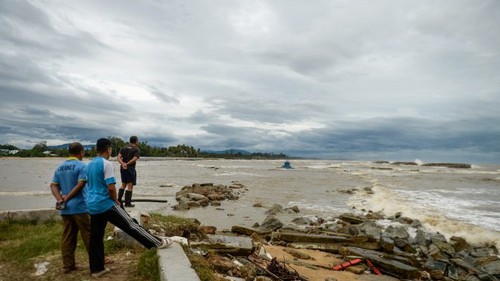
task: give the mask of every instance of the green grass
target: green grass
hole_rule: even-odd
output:
[[[62,229],[59,222],[52,221],[41,223],[33,221],[28,222],[4,222],[0,223],[0,229],[3,229],[0,233],[0,261],[12,263],[16,264],[22,268],[32,267],[31,259],[56,251],[60,251],[61,233]]]
[[[198,224],[192,219],[184,218],[171,215],[162,215],[153,213],[151,216],[152,221],[154,221],[154,224],[160,225],[161,228],[166,231],[165,236],[181,236],[184,231],[188,231],[192,233],[198,233]]]
[[[40,222],[34,221],[5,221],[0,223],[0,264],[7,266],[11,275],[6,275],[0,274],[0,281],[4,276],[9,276],[14,279],[22,279],[26,278],[34,271],[33,264],[37,262],[49,260],[57,264],[61,264],[60,257],[62,228],[61,222],[57,221]],[[136,269],[127,270],[131,275],[129,280],[144,280],[153,281],[160,280],[159,276],[158,261],[156,254],[156,249],[147,250],[140,247],[131,247],[115,239],[104,242],[106,256],[121,256],[126,255],[130,251],[138,260]],[[79,260],[88,261],[87,254],[82,242],[79,238],[76,254]],[[41,277],[43,280],[65,280],[75,276],[58,276],[53,271],[51,275],[47,274]],[[108,224],[105,237],[112,235],[114,225]],[[84,276],[87,273],[83,271]]]
[[[62,227],[60,221],[39,222],[35,221],[5,221],[0,223],[0,267],[5,271],[0,273],[0,280],[8,276],[12,280],[22,280],[34,272],[33,264],[42,261],[51,261],[51,268],[58,268],[55,270],[51,270],[42,277],[43,280],[82,280],[88,277],[88,271],[80,271],[76,276],[67,276],[61,275],[62,262],[60,258]],[[141,247],[131,247],[115,239],[104,242],[106,255],[115,258],[115,267],[124,262],[120,258],[132,254],[129,259],[135,260],[134,266],[122,272],[122,278],[129,280],[142,280],[155,281],[160,280],[160,274],[156,249],[147,250]],[[194,220],[173,216],[165,216],[158,214],[151,214],[151,223],[158,226],[165,231],[165,236],[181,236],[185,230],[196,236],[201,235],[198,229],[198,225]],[[220,281],[212,267],[203,256],[191,253],[188,246],[183,246],[193,266],[202,281]],[[79,262],[88,262],[86,251],[79,237],[76,254]],[[105,238],[112,235],[114,227],[109,223],[106,229]]]
[[[143,280],[158,281],[160,280],[160,276],[158,258],[156,248],[147,250],[140,256],[138,264],[138,274]]]
[[[190,252],[188,249],[184,249],[187,254],[188,258],[192,264],[192,268],[195,270],[201,281],[219,281],[224,280],[216,275],[213,266],[208,262],[206,258],[201,255],[194,253]]]

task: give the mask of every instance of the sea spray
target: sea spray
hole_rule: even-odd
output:
[[[462,208],[456,208],[453,212],[450,210],[446,213],[428,203],[429,199],[427,195],[416,193],[410,196],[409,194],[375,181],[372,188],[373,193],[362,192],[358,192],[349,199],[348,204],[358,210],[362,210],[378,212],[390,217],[399,212],[402,212],[404,216],[421,221],[425,231],[438,232],[449,238],[453,236],[466,237],[468,242],[475,243],[494,243],[500,246],[500,232],[495,229],[487,229],[483,220],[481,225],[473,225],[473,217],[468,217],[467,220],[460,221],[461,215],[450,218],[450,213],[459,212]],[[494,218],[491,223],[499,223]],[[490,227],[498,227],[495,225],[490,225]]]

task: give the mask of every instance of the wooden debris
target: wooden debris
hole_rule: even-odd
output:
[[[300,276],[296,271],[293,271],[287,268],[285,264],[281,264],[276,258],[273,258],[270,263],[267,267],[267,271],[268,270],[281,279],[279,280],[290,281],[308,281]]]

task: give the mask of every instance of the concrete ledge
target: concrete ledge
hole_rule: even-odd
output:
[[[200,280],[197,274],[193,268],[181,245],[175,242],[170,247],[163,249],[158,249],[157,251],[160,274],[160,279],[163,281],[198,281]],[[131,246],[137,246],[142,247],[141,244],[117,227],[115,227],[114,232],[115,238],[124,242]],[[131,217],[136,219],[140,225],[143,225],[143,217],[139,211],[135,210],[127,211]]]
[[[163,281],[200,281],[199,277],[193,268],[182,247],[180,244],[174,242],[170,247],[163,249],[158,249],[157,253],[159,257],[160,279]]]
[[[29,221],[33,220],[40,221],[46,221],[53,220],[57,221],[61,220],[58,210],[52,209],[34,209],[30,210],[26,210],[6,211],[0,211],[0,221],[16,220],[23,221]]]

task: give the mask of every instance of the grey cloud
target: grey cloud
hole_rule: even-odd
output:
[[[19,1],[8,2],[2,2],[0,9],[0,21],[3,27],[1,32],[0,41],[5,48],[16,53],[24,49],[31,59],[50,59],[62,56],[66,53],[71,53],[71,56],[83,55],[87,56],[98,49],[107,48],[107,46],[98,40],[91,34],[85,31],[75,28],[73,34],[69,35],[61,32],[56,29],[45,11],[34,5],[29,2]]]
[[[140,139],[156,145],[174,145],[181,143],[207,149],[242,148],[250,151],[279,152],[301,156],[358,158],[385,156],[397,157],[440,156],[456,159],[492,159],[499,154],[499,100],[500,39],[497,35],[499,1],[444,1],[393,1],[369,3],[321,0],[316,2],[223,1],[223,5],[214,6],[201,1],[90,1],[65,3],[0,1],[0,94],[3,102],[0,112],[0,143],[14,141],[25,144],[27,139],[68,140],[78,139],[93,142],[99,137],[140,132]],[[283,128],[304,124],[316,124],[293,133]],[[136,92],[148,94],[133,97]]]
[[[173,146],[181,143],[183,140],[179,138],[172,136],[167,135],[163,135],[156,133],[150,133],[150,134],[142,136],[142,135],[138,136],[140,141],[142,142],[146,142],[150,145],[154,146],[163,147]],[[190,145],[192,143],[185,143],[186,145]]]
[[[368,120],[361,122],[352,122],[344,125],[340,128],[328,128],[312,130],[310,134],[304,134],[300,136],[301,142],[310,144],[314,147],[323,147],[335,152],[349,153],[363,151],[377,152],[407,150],[421,150],[474,149],[493,152],[500,151],[500,145],[494,141],[500,134],[500,130],[496,129],[487,133],[479,129],[474,129],[474,126],[478,126],[486,120],[478,119],[466,124],[462,119],[442,124],[431,120],[400,118],[401,119]],[[465,124],[469,128],[466,133],[462,132]]]
[[[302,103],[291,102],[286,100],[278,101],[271,99],[249,99],[245,97],[233,97],[226,100],[223,104],[218,104],[221,108],[216,111],[221,114],[226,114],[236,119],[250,121],[254,121],[270,123],[284,124],[293,123],[306,120],[311,116],[315,115],[319,111],[327,111],[318,105],[314,105],[306,101]]]
[[[217,143],[222,143],[231,147],[231,148],[240,147],[246,148],[251,147],[259,143],[265,139],[265,131],[263,130],[230,126],[226,125],[218,124],[220,125],[210,125],[202,126],[201,129],[208,133],[211,137],[217,141]]]
[[[74,116],[57,114],[49,110],[30,107],[22,107],[13,111],[10,118],[6,118],[2,117],[1,119],[5,126],[6,130],[2,129],[3,132],[13,135],[28,137],[32,139],[47,140],[53,139],[84,140],[90,141],[96,138],[111,135],[116,135],[120,133],[120,129],[107,125],[104,121],[102,125],[89,125],[85,119]]]
[[[177,104],[180,100],[175,96],[173,95],[167,94],[162,91],[155,86],[149,86],[150,92],[151,94],[160,100],[167,103]]]

